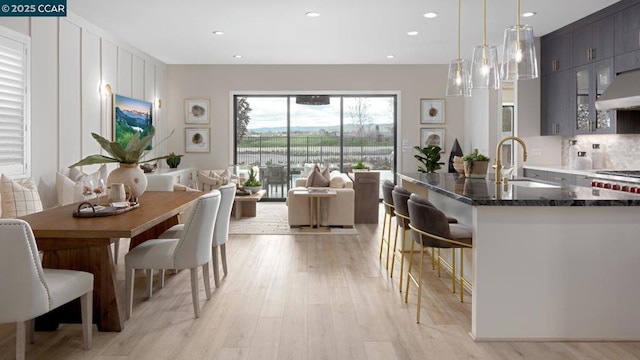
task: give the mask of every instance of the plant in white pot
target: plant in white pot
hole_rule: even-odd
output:
[[[248,190],[251,190],[252,193],[256,193],[262,189],[262,185],[260,181],[258,180],[257,180],[255,172],[252,166],[249,170],[248,179],[243,183],[243,187]]]
[[[90,155],[69,167],[73,167],[105,163],[119,163],[119,167],[115,169],[108,175],[107,182],[107,187],[114,183],[122,183],[129,186],[131,190],[131,197],[136,198],[142,194],[146,189],[147,183],[147,179],[144,173],[137,165],[142,162],[148,162],[167,158],[167,155],[146,160],[142,160],[148,152],[147,147],[150,145],[155,134],[155,128],[151,127],[146,135],[141,138],[141,132],[137,132],[125,147],[115,141],[110,141],[93,132],[92,136],[111,157],[100,154]],[[173,134],[173,130],[167,137],[167,138]],[[166,138],[161,141],[158,144],[167,139]]]
[[[464,156],[463,157],[464,168],[465,176],[471,178],[482,178],[486,177],[488,167],[490,158],[478,152],[477,147],[473,152]]]

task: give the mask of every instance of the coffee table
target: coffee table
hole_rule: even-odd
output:
[[[266,190],[264,189],[250,195],[238,195],[235,197],[233,210],[232,211],[235,215],[236,220],[240,219],[243,217],[256,217],[256,208],[257,202],[261,200],[266,194]]]

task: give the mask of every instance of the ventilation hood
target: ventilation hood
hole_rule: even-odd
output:
[[[636,109],[640,109],[640,70],[635,70],[618,74],[613,80],[613,81],[595,103],[595,108],[599,110]]]

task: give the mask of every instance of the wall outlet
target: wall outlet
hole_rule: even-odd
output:
[[[534,148],[530,149],[530,154],[533,156],[541,156],[542,154],[542,149],[540,148]]]

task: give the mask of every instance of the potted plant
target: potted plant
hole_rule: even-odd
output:
[[[142,160],[148,152],[147,147],[150,145],[155,134],[155,128],[151,126],[147,135],[141,138],[141,132],[137,132],[125,147],[116,141],[110,141],[93,132],[92,136],[111,157],[100,154],[90,155],[69,167],[73,167],[105,163],[119,163],[119,167],[115,169],[108,175],[107,182],[107,188],[113,183],[122,183],[129,186],[131,190],[131,196],[136,198],[143,193],[147,185],[147,179],[143,172],[138,166],[139,163],[168,158],[169,156],[156,157],[148,160]],[[167,138],[173,134],[173,130],[167,137]]]
[[[362,162],[364,161],[359,161],[354,165],[352,167],[352,171],[367,171],[370,169]]]
[[[166,160],[167,164],[170,168],[178,168],[176,167],[180,164],[182,155],[177,155],[173,152],[172,152],[167,156]]]
[[[251,190],[252,193],[255,193],[261,190],[262,186],[261,182],[256,179],[256,174],[252,166],[249,170],[248,179],[244,182],[243,187],[246,189]]]
[[[463,156],[464,169],[466,177],[475,178],[483,178],[486,176],[489,162],[490,158],[485,155],[479,153],[477,148],[471,153]]]
[[[426,147],[414,146],[414,149],[420,153],[413,156],[423,165],[418,167],[418,171],[422,173],[433,173],[437,170],[439,170],[444,163],[439,161],[441,157],[440,153],[442,149],[438,146],[430,145]]]

